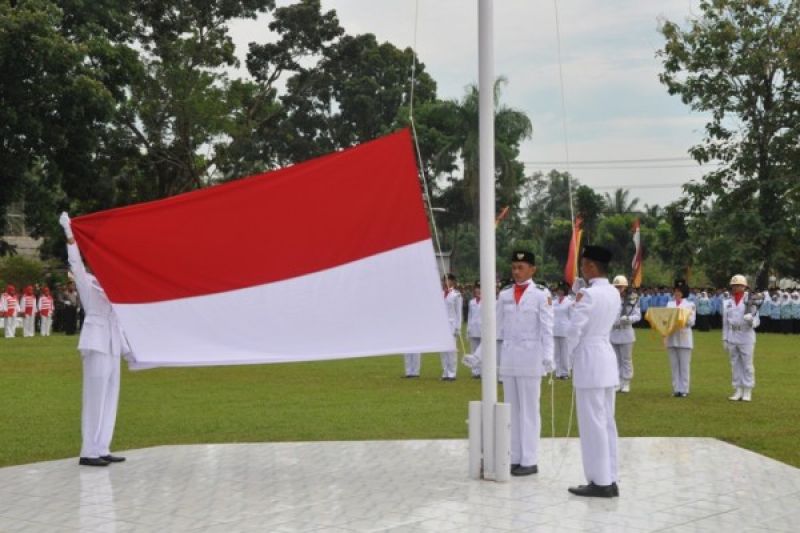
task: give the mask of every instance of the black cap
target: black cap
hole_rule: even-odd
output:
[[[526,262],[531,265],[535,265],[535,258],[534,253],[529,251],[523,250],[517,250],[512,253],[511,262]]]
[[[612,252],[606,248],[600,246],[586,245],[583,250],[582,257],[594,261],[605,264],[610,263],[612,256]]]
[[[686,297],[689,291],[689,289],[687,285],[685,280],[681,279],[676,279],[674,283],[674,289],[676,290],[680,290],[681,293],[683,297]]]

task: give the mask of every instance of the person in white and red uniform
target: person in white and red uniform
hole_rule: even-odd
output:
[[[514,284],[500,292],[497,302],[497,324],[503,330],[502,358],[498,373],[502,378],[505,400],[511,407],[511,475],[524,476],[538,473],[538,449],[541,430],[540,401],[541,378],[554,370],[553,306],[549,290],[532,282],[536,270],[534,253],[520,249],[512,253],[511,268]]]
[[[124,457],[113,456],[110,452],[118,405],[120,377],[120,358],[131,351],[112,306],[97,278],[87,272],[72,232],[70,217],[63,212],[58,222],[63,226],[67,240],[68,259],[86,316],[81,330],[78,347],[82,357],[83,371],[83,387],[81,423],[82,443],[79,464],[89,466],[107,466],[111,463],[125,461]]]
[[[16,290],[14,286],[9,284],[6,288],[6,290],[0,297],[0,312],[5,320],[4,327],[5,338],[12,338],[15,336],[17,316],[20,314],[20,305],[16,295]]]
[[[33,337],[35,333],[35,318],[38,311],[36,296],[34,294],[32,286],[26,286],[20,304],[23,316],[23,337]]]
[[[51,295],[49,288],[46,286],[42,288],[42,292],[38,302],[38,306],[40,317],[40,334],[43,336],[50,336],[54,311],[54,301]]]
[[[469,353],[474,353],[480,344],[481,336],[481,293],[480,282],[478,279],[473,286],[473,297],[469,302],[467,324],[467,334],[469,341]],[[473,378],[478,379],[481,377],[481,366],[478,364],[471,368]]]
[[[722,312],[723,332],[723,344],[729,355],[732,371],[732,384],[735,390],[729,400],[750,402],[752,398],[752,391],[755,385],[754,350],[756,339],[755,329],[760,325],[758,312],[748,305],[747,280],[743,275],[734,275],[730,281],[732,297],[723,304]]]

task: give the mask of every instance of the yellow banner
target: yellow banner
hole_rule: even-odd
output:
[[[683,308],[666,308],[660,307],[654,308],[650,307],[647,311],[645,318],[652,328],[665,337],[685,327],[691,315],[691,310]]]

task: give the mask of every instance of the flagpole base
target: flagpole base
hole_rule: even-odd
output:
[[[500,482],[506,482],[510,480],[510,435],[511,413],[510,404],[506,403],[495,403],[495,445],[494,449],[495,457],[495,473],[494,480]]]
[[[482,414],[481,401],[470,401],[468,405],[468,430],[469,440],[468,473],[470,479],[478,480],[481,479],[482,469]]]

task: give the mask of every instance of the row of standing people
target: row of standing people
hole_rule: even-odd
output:
[[[59,331],[69,335],[74,335],[82,321],[83,315],[79,297],[74,284],[70,282],[66,287],[58,286],[54,294],[47,285],[26,286],[21,295],[18,294],[14,285],[9,284],[0,296],[0,323],[3,327],[5,338],[15,338],[17,329],[21,324],[23,332],[22,337],[33,337],[37,330],[41,336],[48,336],[54,331]]]

